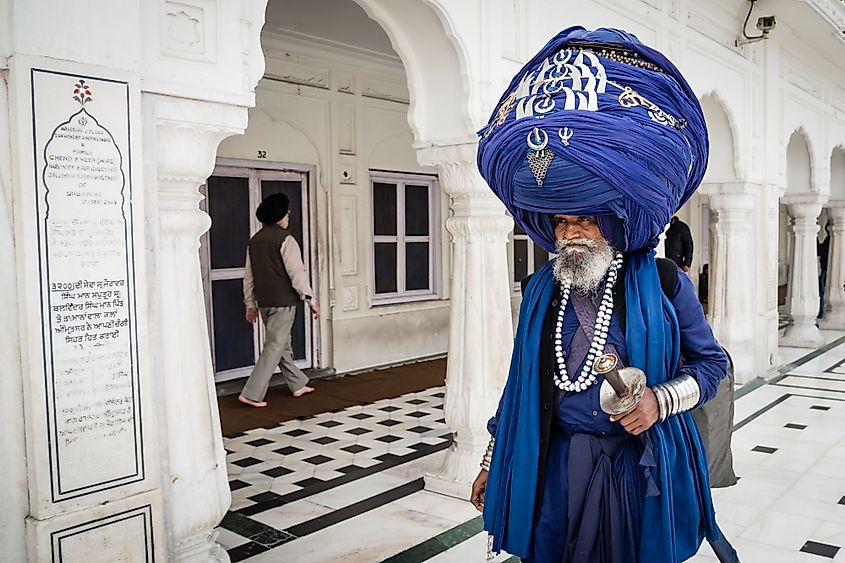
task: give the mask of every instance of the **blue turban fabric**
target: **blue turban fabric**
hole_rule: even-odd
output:
[[[653,250],[666,223],[701,183],[708,156],[707,132],[699,102],[677,69],[664,56],[621,30],[571,27],[554,37],[514,78],[486,127],[481,130],[477,165],[485,179],[523,229],[546,250],[555,251],[552,214],[597,216],[603,236],[625,254],[626,340],[630,364],[645,371],[649,387],[674,377],[679,366],[679,329],[673,306],[661,290]],[[539,453],[539,350],[544,314],[552,298],[554,283],[551,261],[535,273],[523,298],[508,380],[502,399],[494,452],[485,495],[484,528],[493,535],[493,548],[521,556],[529,555],[536,494]],[[639,560],[660,563],[678,562],[694,555],[705,535],[712,543],[721,539],[713,511],[704,447],[690,415],[685,413],[653,426],[647,433],[649,459],[642,460],[658,489],[645,498]]]
[[[483,177],[526,233],[547,251],[555,252],[552,215],[556,213],[575,215],[616,216],[624,227],[610,240],[618,250],[627,251],[655,247],[660,234],[672,216],[697,189],[705,171],[709,147],[705,120],[697,98],[676,67],[659,52],[642,44],[636,37],[622,30],[603,28],[591,32],[581,27],[571,27],[560,32],[523,67],[506,89],[486,127],[480,131],[477,165]],[[538,145],[546,155],[553,155],[540,182],[530,165]]]

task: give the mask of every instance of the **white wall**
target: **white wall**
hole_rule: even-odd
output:
[[[320,300],[325,305],[321,329],[321,366],[330,366],[343,373],[443,354],[447,351],[449,299],[394,305],[370,306],[371,228],[372,223],[369,171],[373,169],[430,174],[436,170],[418,165],[408,120],[409,96],[405,72],[398,58],[347,46],[343,47],[312,37],[264,33],[262,42],[266,56],[266,74],[256,90],[256,107],[252,109],[246,134],[226,139],[219,147],[218,157],[254,160],[257,168],[264,162],[310,164],[316,168],[316,246]],[[441,195],[439,244],[442,251],[437,281],[442,297],[448,296],[449,268],[448,235],[442,225],[448,211],[448,201]],[[267,160],[256,160],[257,150],[266,151]]]

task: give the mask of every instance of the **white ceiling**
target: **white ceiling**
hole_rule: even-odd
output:
[[[264,30],[273,33],[283,34],[290,32],[307,35],[360,48],[395,57],[396,55],[386,34],[379,24],[369,18],[363,10],[352,0],[270,0],[267,7]]]

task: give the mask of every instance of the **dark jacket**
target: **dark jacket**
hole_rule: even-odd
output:
[[[665,257],[674,261],[678,266],[682,266],[690,267],[693,259],[693,241],[689,227],[685,223],[678,219],[672,223],[666,233],[665,247]]]
[[[293,286],[281,256],[281,248],[284,241],[291,233],[277,225],[266,225],[249,240],[248,247],[249,257],[254,279],[254,290],[256,301],[260,307],[285,307],[294,306],[300,303],[299,297]]]

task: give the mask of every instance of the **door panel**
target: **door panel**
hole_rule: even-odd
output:
[[[254,365],[255,359],[255,331],[253,325],[245,321],[242,288],[242,278],[212,280],[212,304],[214,312],[214,347],[215,371],[220,372]]]
[[[211,176],[207,183],[208,212],[213,221],[209,232],[210,264],[211,269],[244,268],[246,245],[250,237],[250,219],[249,178],[239,177]]]
[[[207,199],[202,203],[212,220],[212,227],[202,240],[201,256],[215,374],[215,380],[220,381],[249,376],[265,338],[261,321],[254,325],[245,321],[242,288],[246,248],[250,237],[262,227],[254,216],[254,210],[263,198],[274,193],[284,193],[290,200],[291,218],[289,228],[299,243],[303,254],[303,261],[309,273],[312,262],[307,198],[308,194],[308,172],[293,170],[259,170],[238,164],[234,166],[222,165],[218,166],[203,188]],[[294,359],[301,368],[313,367],[314,320],[305,314],[304,303],[297,307],[292,336]]]

